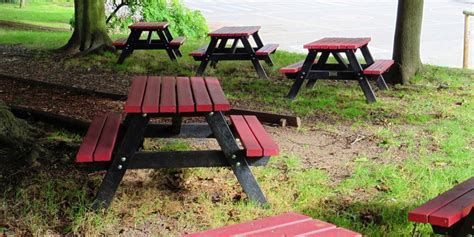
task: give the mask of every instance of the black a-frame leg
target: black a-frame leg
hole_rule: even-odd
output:
[[[310,70],[317,55],[317,51],[311,50],[310,50],[303,64],[301,71],[300,71],[295,79],[295,81],[290,90],[287,96],[290,99],[294,99],[298,93],[304,81],[307,77]]]
[[[253,36],[254,39],[258,49],[262,48],[264,45],[257,31],[257,32],[254,33]],[[270,59],[270,55],[266,55],[263,59],[269,67],[270,66],[274,66],[274,64],[271,58]]]
[[[241,40],[244,47],[247,51],[250,56],[251,61],[260,78],[267,79],[268,79],[267,75],[256,55],[255,52],[255,51],[252,47],[248,39],[248,37],[242,37]]]
[[[215,37],[211,37],[211,39],[210,44],[209,44],[202,60],[199,67],[198,68],[196,73],[198,76],[202,76],[210,60],[211,56],[215,50],[217,45],[218,40],[219,39]]]
[[[127,57],[133,53],[134,49],[134,44],[138,42],[139,41],[142,30],[132,30],[127,40],[127,42],[124,48],[121,53],[117,62],[118,64],[122,64]]]
[[[460,228],[459,233],[456,234],[456,237],[463,237],[470,236],[468,235],[474,236],[474,207],[473,207],[468,215],[464,218],[462,226]]]
[[[207,121],[221,148],[227,161],[230,165],[233,171],[244,191],[250,199],[262,205],[268,202],[266,199],[255,178],[252,173],[243,153],[241,152],[231,131],[225,119],[224,115],[220,112],[214,112],[206,116]]]
[[[377,85],[379,89],[383,90],[387,90],[388,88],[388,87],[384,78],[383,75],[379,75],[376,80]]]
[[[221,41],[219,43],[218,48],[217,46],[216,50],[220,50],[224,51],[228,40],[227,38],[223,38],[225,39],[221,39]],[[216,68],[218,61],[219,60],[215,59],[213,60],[212,60],[210,65],[212,68]]]
[[[169,27],[166,27],[163,31],[165,34],[167,38],[170,42],[174,39],[173,38],[170,31],[169,32]],[[178,49],[180,48],[172,48],[172,49],[176,55],[178,57],[182,57],[182,54],[180,50]]]
[[[122,138],[119,146],[116,150],[109,168],[101,184],[95,199],[92,205],[93,209],[108,208],[124,175],[125,175],[128,165],[140,146],[145,133],[146,127],[149,121],[149,117],[142,116],[141,114],[128,114],[124,124],[123,140]]]
[[[157,30],[157,33],[159,36],[164,45],[166,51],[171,60],[173,61],[177,59],[177,56],[174,50],[172,49],[170,44],[171,38],[168,38],[163,31],[164,30]]]
[[[363,73],[363,69],[359,62],[357,60],[354,50],[347,50],[346,53],[350,65],[355,74],[355,76],[360,86],[363,91],[367,101],[368,103],[376,102],[376,98],[375,95],[367,78]]]
[[[325,51],[326,52],[322,52],[316,64],[315,69],[318,69],[322,67],[322,66],[326,64],[330,54],[329,52]],[[310,79],[309,79],[306,85],[306,88],[313,89],[318,79],[314,78]]]

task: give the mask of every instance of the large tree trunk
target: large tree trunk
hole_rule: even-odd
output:
[[[423,0],[398,0],[398,7],[397,20],[394,40],[393,57],[396,63],[395,69],[389,78],[389,82],[394,83],[407,83],[422,67],[420,56],[420,41],[422,25],[423,11]]]
[[[105,19],[106,21],[105,12],[104,1],[100,0],[75,0],[75,14],[74,31],[68,43],[60,49],[70,53],[74,53],[81,52],[81,54],[100,52],[108,50],[114,51],[111,40],[107,33]]]

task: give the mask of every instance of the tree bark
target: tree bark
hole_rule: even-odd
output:
[[[390,83],[399,83],[403,84],[409,82],[411,77],[421,70],[422,66],[420,55],[420,43],[422,24],[424,0],[398,0],[398,9],[396,27],[394,39],[393,58],[396,63],[395,69],[388,79]]]
[[[20,0],[20,8],[21,8],[25,7],[26,3],[26,0]]]
[[[94,0],[74,0],[75,5],[74,26],[74,31],[67,44],[60,49],[68,53],[79,53],[83,55],[90,53],[100,53],[104,51],[111,51],[115,50],[112,44],[112,42],[106,31],[105,16],[105,10],[104,1]]]

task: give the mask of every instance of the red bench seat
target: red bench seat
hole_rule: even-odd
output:
[[[447,191],[419,207],[409,212],[408,217],[410,221],[422,223],[429,223],[434,226],[445,227],[450,227],[454,225],[469,214],[474,207],[474,177],[473,177]]]
[[[126,46],[127,40],[127,38],[121,38],[119,39],[118,39],[114,41],[113,42],[113,46],[114,46],[118,49],[120,49]]]
[[[177,37],[170,41],[170,45],[173,46],[178,46],[178,47],[184,44],[186,38],[184,37]]]
[[[363,70],[364,75],[380,75],[388,71],[394,63],[394,60],[375,60],[375,62],[368,67]]]
[[[268,44],[266,45],[265,45],[261,48],[256,51],[256,55],[261,56],[263,56],[271,54],[275,52],[279,45],[277,44]]]
[[[227,226],[202,232],[185,235],[187,237],[224,237],[237,236],[241,237],[260,236],[301,236],[324,237],[361,237],[362,235],[358,233],[342,228],[336,226],[336,225],[325,222],[319,220],[315,220],[307,216],[291,212],[289,213],[261,219],[244,223]]]
[[[240,139],[245,150],[247,157],[256,157],[271,156],[275,156],[279,154],[279,149],[277,145],[271,138],[265,130],[259,120],[254,116],[231,115],[230,118],[238,136]]]
[[[299,73],[297,72],[301,71],[302,67],[304,63],[304,60],[298,62],[287,66],[280,69],[279,72],[282,74]],[[313,63],[313,64],[317,63],[317,60]]]
[[[207,49],[207,46],[204,46],[200,48],[191,52],[189,55],[195,57],[200,57],[204,56]]]
[[[102,114],[97,116],[93,119],[85,136],[78,152],[76,156],[76,162],[81,163],[85,162],[106,161],[110,161],[122,119],[122,115],[115,113],[110,113],[108,114]]]

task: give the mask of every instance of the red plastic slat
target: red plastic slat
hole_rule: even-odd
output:
[[[371,39],[369,38],[324,38],[304,45],[304,48],[309,49],[356,49],[361,47],[369,43]]]
[[[214,108],[214,111],[229,111],[231,108],[230,104],[225,95],[223,91],[217,78],[213,77],[207,77],[205,80],[209,94],[212,100]]]
[[[160,89],[161,82],[161,78],[157,76],[150,76],[147,81],[147,83],[144,97],[143,101],[142,110],[143,113],[158,113],[159,111]]]
[[[103,128],[107,117],[106,114],[101,114],[94,117],[83,140],[79,150],[76,156],[76,162],[93,162],[93,155],[100,137]]]
[[[272,53],[277,49],[279,45],[277,44],[268,44],[264,46],[256,51],[256,55],[262,56],[271,54]]]
[[[187,112],[194,112],[195,110],[195,106],[194,104],[190,81],[188,77],[177,77],[177,88],[178,106],[178,110],[180,113]]]
[[[294,213],[289,213],[280,215],[277,216],[264,218],[259,220],[252,221],[244,223],[227,226],[215,229],[192,234],[186,235],[184,236],[191,237],[221,237],[237,235],[243,233],[250,232],[256,230],[270,228],[274,228],[280,226],[291,225],[295,223],[304,222],[312,219],[311,218],[300,214]]]
[[[331,229],[326,231],[311,233],[303,235],[306,237],[362,237],[362,235],[356,232],[355,232],[341,228],[334,228],[336,229]]]
[[[146,85],[147,77],[145,76],[135,76],[132,83],[125,106],[125,112],[128,113],[141,113],[141,107]]]
[[[293,224],[291,225],[282,226],[270,229],[264,229],[243,234],[242,235],[246,237],[257,237],[262,236],[269,237],[292,236],[302,235],[306,233],[309,233],[317,231],[324,232],[328,230],[336,228],[335,225],[317,220],[306,220],[308,221]]]
[[[259,143],[257,139],[252,132],[251,128],[248,125],[243,116],[239,115],[231,115],[230,118],[246,151],[246,156],[249,157],[262,157],[263,155],[263,150]]]
[[[108,115],[98,143],[96,149],[94,153],[94,161],[110,161],[115,144],[118,133],[122,118],[121,114],[113,113],[108,114]]]
[[[160,29],[164,29],[170,25],[166,22],[136,22],[129,26],[130,29],[140,29],[149,30]]]
[[[250,128],[257,139],[263,150],[263,155],[266,156],[275,156],[279,154],[279,149],[277,145],[268,134],[265,130],[256,116],[244,116],[245,119]]]
[[[204,46],[200,48],[190,53],[189,52],[189,56],[198,57],[203,56],[207,50],[207,47],[209,46]]]
[[[123,47],[125,46],[127,42],[127,38],[122,38],[115,40],[113,43],[114,46],[117,47]]]
[[[289,65],[280,69],[279,68],[279,72],[283,74],[292,73],[296,73],[300,71],[301,71],[302,67],[304,63],[304,60],[301,61],[290,65]]]
[[[204,79],[201,77],[191,77],[191,84],[196,106],[196,111],[199,112],[209,112],[213,110],[213,106],[205,85]]]
[[[460,197],[433,213],[429,215],[429,223],[438,226],[449,227],[456,223],[461,219],[467,216],[471,210],[474,206],[474,187],[472,187],[471,191],[466,193]]]
[[[163,113],[175,113],[177,112],[176,99],[176,79],[173,77],[163,77],[162,80],[161,98],[160,103],[160,112]]]
[[[177,37],[170,41],[170,45],[173,46],[178,46],[182,45],[185,41],[186,38],[184,37]]]
[[[212,37],[226,37],[243,36],[247,36],[251,35],[260,30],[260,26],[250,26],[248,27],[224,27],[209,33],[208,35]]]
[[[394,64],[394,60],[376,60],[374,63],[365,69],[364,69],[363,73],[366,75],[378,75],[382,74],[390,69],[390,67]]]
[[[433,213],[452,202],[459,197],[470,191],[474,186],[474,177],[469,179],[447,191],[435,198],[429,201],[423,205],[411,211],[408,215],[408,219],[415,222],[428,223],[429,221],[428,216]]]

